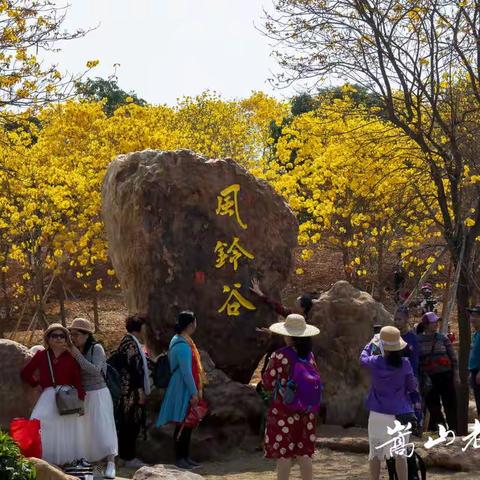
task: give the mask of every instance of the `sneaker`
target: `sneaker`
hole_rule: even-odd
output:
[[[181,459],[175,463],[175,466],[180,469],[187,470],[192,470],[193,468],[193,466],[185,459]]]
[[[189,464],[194,468],[198,468],[202,465],[201,464],[195,461],[190,458],[187,458],[186,460],[188,464]]]
[[[77,466],[79,466],[85,468],[93,468],[93,467],[92,463],[88,462],[85,458],[83,458],[78,461]]]
[[[104,478],[109,479],[115,479],[116,475],[116,471],[115,464],[114,462],[108,462],[104,474]]]
[[[133,460],[126,461],[124,467],[130,469],[138,469],[146,465],[146,464],[139,459],[138,458],[134,458]]]

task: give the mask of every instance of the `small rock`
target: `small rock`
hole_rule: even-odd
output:
[[[155,465],[153,466],[147,466],[143,467],[137,471],[134,475],[133,480],[204,480],[204,477],[192,472],[180,470],[173,467],[166,466],[162,465]]]
[[[77,477],[72,476],[67,474],[58,468],[50,464],[43,460],[35,458],[28,459],[34,464],[36,472],[36,480],[78,480]]]

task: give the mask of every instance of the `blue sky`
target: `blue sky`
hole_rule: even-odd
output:
[[[61,53],[46,55],[46,59],[59,64],[61,70],[76,74],[83,71],[88,60],[99,59],[100,64],[91,75],[106,78],[114,72],[114,64],[118,64],[117,73],[119,84],[124,90],[133,90],[141,97],[152,103],[162,103],[173,104],[179,96],[198,94],[207,89],[215,91],[226,98],[241,98],[249,95],[252,90],[262,90],[282,98],[291,94],[294,89],[274,91],[267,81],[278,68],[275,61],[270,56],[269,41],[254,27],[262,25],[263,8],[271,9],[271,0],[70,0],[70,7],[65,27],[69,29],[97,27],[84,38],[63,43]]]

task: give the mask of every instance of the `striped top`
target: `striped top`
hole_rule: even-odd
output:
[[[418,339],[420,366],[420,370],[428,374],[442,373],[451,371],[458,372],[458,362],[457,357],[451,342],[446,336],[438,332],[434,334],[424,334],[418,335]]]

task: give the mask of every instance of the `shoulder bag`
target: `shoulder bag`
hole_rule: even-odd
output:
[[[83,403],[78,394],[78,390],[72,385],[57,385],[55,379],[54,375],[49,350],[46,351],[52,381],[55,391],[56,404],[59,415],[83,414]]]

